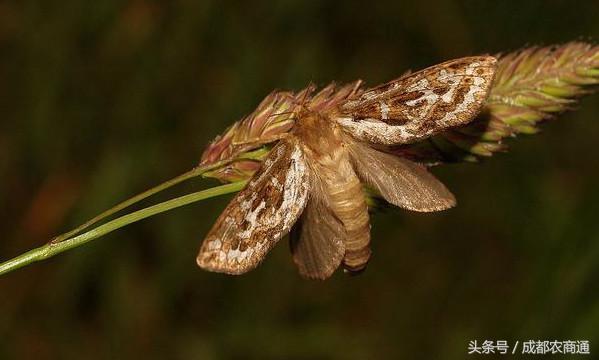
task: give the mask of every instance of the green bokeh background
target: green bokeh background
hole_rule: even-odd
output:
[[[542,135],[516,139],[509,154],[501,154],[483,163],[439,167],[434,171],[458,197],[459,206],[451,211],[426,215],[394,210],[373,217],[373,257],[366,273],[356,278],[339,273],[326,282],[305,281],[297,275],[284,240],[258,269],[239,278],[199,271],[194,260],[201,240],[229,198],[213,199],[143,221],[83,247],[0,278],[0,359],[388,359],[464,359],[469,340],[590,340],[592,353],[599,354],[599,157],[599,96],[586,98],[578,110],[546,125]],[[231,123],[252,110],[272,88],[300,89],[311,80],[319,84],[363,78],[369,85],[385,81],[405,72],[458,56],[514,50],[522,46],[599,39],[598,1],[516,1],[444,0],[429,2],[372,1],[368,2],[284,1],[271,2],[66,0],[59,3],[26,0],[0,2],[0,258],[5,259],[44,242],[131,195],[193,167],[206,143]],[[205,180],[187,183],[169,196],[215,185]]]

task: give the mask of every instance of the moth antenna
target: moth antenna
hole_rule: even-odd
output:
[[[233,140],[232,145],[236,146],[245,145],[262,145],[270,143],[287,138],[290,134],[288,133],[280,133],[282,134],[277,134],[266,137],[259,138],[255,138],[241,141],[234,141]]]
[[[275,113],[269,115],[268,118],[281,115],[285,115],[290,114],[294,115],[295,112],[293,111],[287,111],[283,112]],[[293,116],[289,118],[289,119],[294,117]]]
[[[349,96],[351,97],[351,96],[355,95],[364,83],[364,81],[360,79],[356,81],[354,86],[351,91]]]

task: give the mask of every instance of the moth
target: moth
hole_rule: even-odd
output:
[[[371,256],[369,213],[363,186],[372,188],[391,204],[411,211],[424,212],[440,211],[453,207],[456,201],[451,192],[422,165],[389,153],[390,146],[417,142],[450,128],[467,124],[478,114],[489,92],[496,68],[496,59],[491,56],[475,56],[456,59],[409,74],[374,88],[361,90],[361,81],[339,90],[327,86],[328,96],[338,101],[320,101],[316,107],[310,89],[295,105],[293,128],[278,140],[245,188],[232,199],[205,238],[197,257],[197,265],[206,270],[230,274],[242,274],[256,268],[282,237],[291,232],[290,240],[293,259],[303,277],[315,279],[327,279],[341,266],[348,273],[357,273],[365,269]]]

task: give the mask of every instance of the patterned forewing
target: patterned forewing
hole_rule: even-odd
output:
[[[273,148],[260,169],[252,178],[244,189],[235,196],[220,216],[204,240],[197,258],[198,265],[207,270],[232,274],[244,273],[256,267],[280,238],[287,234],[302,212],[307,202],[309,189],[309,172],[301,146],[295,137],[291,136],[281,141]]]
[[[410,143],[423,139],[448,128],[466,124],[478,114],[486,98],[495,73],[496,59],[491,56],[478,56],[457,59],[440,64],[403,77],[366,91],[356,98],[347,101],[338,108],[340,112],[336,120],[355,138],[373,143],[389,145]]]

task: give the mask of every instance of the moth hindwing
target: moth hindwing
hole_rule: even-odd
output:
[[[198,265],[207,270],[232,274],[242,274],[258,266],[268,252],[283,236],[287,234],[302,212],[307,202],[310,185],[309,178],[309,169],[306,163],[305,155],[297,138],[290,136],[276,144],[271,151],[256,174],[252,177],[247,186],[232,199],[204,240],[197,258]]]
[[[301,275],[306,278],[315,279],[325,279],[331,276],[341,263],[345,254],[345,242],[347,235],[345,227],[322,197],[317,195],[311,196],[304,212],[298,223],[291,232],[290,245],[293,258]]]
[[[355,138],[372,143],[388,145],[411,143],[431,136],[448,128],[462,125],[471,121],[479,112],[487,96],[495,74],[496,60],[492,55],[462,58],[450,61],[416,72],[363,92],[359,97],[347,101],[341,105],[337,121]]]

